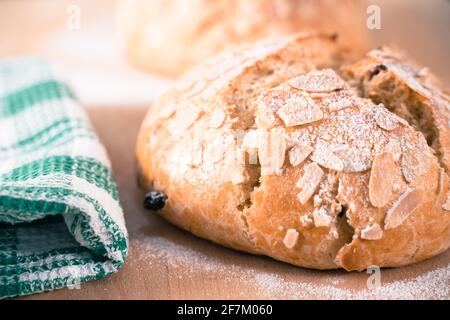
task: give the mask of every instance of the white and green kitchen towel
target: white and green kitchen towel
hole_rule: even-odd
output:
[[[77,102],[68,86],[57,80],[46,63],[39,59],[17,59],[0,62],[0,298],[19,296],[66,287],[77,288],[84,282],[104,277],[118,270],[124,262],[128,246],[127,233],[115,183],[106,152],[96,136],[84,111]]]

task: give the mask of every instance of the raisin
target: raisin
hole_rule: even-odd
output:
[[[155,211],[159,210],[163,208],[167,199],[167,197],[164,193],[152,191],[152,192],[147,193],[144,200],[144,208],[148,210],[152,210]]]
[[[377,75],[382,71],[387,71],[388,69],[384,64],[380,64],[376,66],[371,70],[371,72],[369,78],[369,80],[372,80],[373,77]]]

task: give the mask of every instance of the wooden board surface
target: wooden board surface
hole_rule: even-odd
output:
[[[213,299],[252,299],[383,298],[433,298],[450,299],[450,251],[424,262],[402,268],[381,270],[381,286],[375,289],[369,289],[367,284],[370,275],[366,273],[347,273],[343,271],[316,271],[296,267],[264,257],[256,256],[227,249],[193,236],[171,225],[153,213],[142,209],[143,193],[138,189],[135,180],[134,154],[135,142],[139,126],[146,112],[146,108],[96,108],[87,110],[95,127],[110,156],[118,185],[130,239],[130,252],[124,267],[117,273],[105,279],[86,283],[78,289],[63,289],[52,292],[33,295],[21,299],[196,299],[200,298]]]

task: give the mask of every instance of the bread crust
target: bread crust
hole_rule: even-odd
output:
[[[311,30],[342,33],[353,47],[365,50],[367,38],[363,15],[365,11],[357,0],[329,0],[323,1],[299,0],[254,0],[250,1],[230,0],[120,0],[118,8],[118,30],[122,37],[125,50],[131,62],[142,69],[173,77],[181,75],[192,66],[227,48],[262,38],[290,34],[297,32]]]
[[[413,85],[401,77],[394,84],[408,90],[408,98],[421,100],[420,108],[429,108],[434,119],[423,128],[417,123],[410,124],[395,114],[404,115],[395,103],[401,97],[392,97],[383,101],[387,106],[376,104],[375,94],[383,96],[382,87],[375,86],[381,73],[372,76],[374,66],[381,64],[373,56],[393,53],[388,48],[369,53],[367,57],[354,63],[349,62],[355,58],[339,45],[333,36],[310,34],[298,34],[294,36],[266,40],[225,53],[191,72],[149,110],[140,130],[137,146],[137,159],[141,184],[144,189],[164,192],[169,197],[166,206],[159,212],[164,218],[196,235],[231,248],[264,255],[299,266],[321,269],[363,270],[372,264],[382,267],[401,266],[428,258],[446,250],[450,244],[450,215],[442,206],[448,201],[448,113],[445,95],[436,83],[421,78]],[[397,77],[397,64],[401,63],[407,75],[412,76],[418,69],[402,57],[387,63],[387,70]],[[422,86],[432,92],[424,101],[421,96],[413,97]],[[438,133],[427,143],[428,124]]]

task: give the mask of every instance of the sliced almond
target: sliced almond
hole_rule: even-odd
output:
[[[316,194],[313,198],[313,203],[314,207],[318,207],[321,206],[321,205],[323,201],[321,197],[319,196],[321,195]]]
[[[313,220],[309,215],[305,214],[305,215],[300,216],[300,222],[304,228],[305,227],[309,228],[313,226],[314,226],[314,224]]]
[[[391,115],[395,118],[396,118],[397,121],[401,124],[408,127],[409,125],[410,127],[410,125],[407,120],[404,119],[394,114]]]
[[[421,77],[426,77],[429,73],[429,68],[425,67],[423,67],[417,71],[416,76]]]
[[[224,138],[223,142],[226,152],[224,153],[223,168],[221,174],[224,180],[232,182],[234,184],[239,184],[244,182],[246,177],[245,174],[245,151],[241,148],[237,147],[236,137],[232,135],[229,135]]]
[[[315,104],[314,100],[307,96],[308,95],[300,94],[288,93],[283,101],[279,107],[277,113],[284,123],[286,127],[296,126],[311,123],[323,119],[323,113],[319,106]]]
[[[193,107],[188,107],[186,108],[177,110],[174,117],[170,121],[167,126],[170,133],[175,136],[180,134],[186,130],[197,120],[201,113],[200,110]]]
[[[297,187],[302,190],[297,196],[301,204],[305,204],[312,196],[317,188],[323,176],[324,172],[315,162],[309,164],[304,167],[304,173],[300,180],[297,183]]]
[[[259,131],[257,130],[249,130],[245,135],[243,139],[243,149],[247,152],[249,156],[248,161],[249,164],[256,165],[258,162],[258,154],[259,138],[258,140],[259,135]]]
[[[447,211],[450,211],[450,198],[447,198],[446,202],[442,205],[442,208]]]
[[[211,117],[208,123],[210,128],[217,128],[221,127],[226,118],[226,114],[223,110],[219,109],[216,109],[211,116]]]
[[[271,145],[270,143],[271,135],[269,130],[260,130],[258,136],[258,156],[261,166],[261,174],[267,175],[270,174],[271,164],[271,160],[270,153]]]
[[[401,167],[403,175],[406,181],[410,183],[412,182],[426,173],[427,165],[429,161],[423,153],[425,152],[419,152],[414,148],[408,147],[402,150]]]
[[[286,147],[286,141],[284,129],[278,127],[272,129],[269,131],[264,130],[260,132],[259,137],[259,143],[258,152],[259,158],[261,165],[261,174],[266,175],[279,174],[283,165],[285,159]]]
[[[442,168],[440,168],[439,172],[439,176],[437,192],[438,195],[442,194],[444,192],[445,174],[446,174],[444,169]]]
[[[255,121],[258,127],[258,128],[265,129],[269,129],[273,128],[276,124],[276,119],[273,113],[268,111],[263,111],[265,112],[260,112],[257,116]]]
[[[199,166],[202,164],[203,160],[203,151],[204,153],[203,147],[201,141],[194,141],[191,147],[190,161],[191,165],[195,166]]]
[[[286,93],[282,90],[278,88],[268,91],[264,91],[256,101],[258,110],[257,115],[255,121],[259,129],[270,129],[276,126],[277,120],[275,116],[275,112],[277,111],[280,99],[282,101]]]
[[[401,156],[402,152],[400,144],[397,140],[392,139],[385,145],[384,150],[385,152],[389,152],[392,153],[395,162],[399,161],[399,160]]]
[[[331,69],[323,69],[309,72],[308,74],[302,75],[290,81],[291,86],[298,89],[310,92],[329,92],[341,89],[345,87],[345,82]]]
[[[319,207],[321,208],[316,208],[313,213],[313,215],[314,225],[317,227],[328,227],[330,226],[332,221],[332,217],[328,214],[327,209],[323,207]]]
[[[282,167],[284,163],[286,151],[286,142],[285,133],[284,129],[280,128],[275,128],[271,130],[271,144],[272,156],[271,158],[272,168],[274,172],[278,173]]]
[[[419,189],[412,190],[414,189],[407,188],[398,198],[393,204],[391,208],[387,212],[385,220],[385,230],[395,228],[402,224],[414,210],[418,207],[421,202],[423,198],[423,191]]]
[[[209,142],[211,143],[206,144],[204,151],[204,156],[205,162],[210,163],[212,164],[217,163],[223,160],[226,152],[227,152],[227,146],[224,140],[222,139],[214,139],[216,140]]]
[[[383,105],[379,105],[381,106],[378,106],[373,109],[374,115],[375,120],[378,126],[383,129],[389,131],[394,130],[399,127],[399,122],[397,119],[397,117],[385,109]]]
[[[249,149],[258,148],[259,144],[259,132],[261,131],[255,130],[248,130],[244,136],[243,141],[243,146],[245,150]]]
[[[233,184],[242,184],[245,180],[245,167],[244,162],[245,164],[244,150],[238,148],[233,144],[234,140],[229,145],[228,150],[230,150],[228,156],[227,154],[228,160],[228,165],[227,169],[225,173],[226,175]]]
[[[314,99],[324,99],[330,95],[330,93],[328,92],[309,92],[310,97]]]
[[[164,119],[170,118],[176,111],[177,107],[177,104],[175,103],[171,103],[173,104],[165,105],[158,113],[159,118]]]
[[[334,112],[342,110],[348,108],[353,107],[355,104],[353,99],[349,98],[344,98],[339,100],[331,102],[328,103],[328,108],[330,112]]]
[[[236,56],[235,52],[225,52],[207,61],[205,70],[202,70],[202,76],[207,80],[213,80],[219,77],[233,69],[242,66],[244,59],[241,57]]]
[[[343,162],[344,166],[343,171],[346,172],[362,172],[367,170],[371,168],[372,162],[372,155],[369,149],[360,149],[344,144],[340,145],[332,145],[328,148]]]
[[[288,229],[283,240],[284,245],[289,249],[292,249],[297,243],[299,236],[299,232],[296,230],[291,228],[289,229]]]
[[[357,204],[354,202],[350,202],[349,204],[349,208],[350,212],[355,213],[357,212]]]
[[[313,149],[311,146],[307,146],[297,145],[290,149],[289,154],[289,159],[290,163],[292,166],[296,166],[300,164],[309,156]]]
[[[361,239],[370,240],[377,240],[381,239],[383,235],[383,231],[379,224],[374,223],[374,224],[368,226],[361,230]]]
[[[326,146],[322,144],[317,144],[319,145],[316,145],[315,149],[311,157],[312,160],[326,168],[333,170],[339,171],[343,171],[344,167],[344,162],[337,156]]]
[[[384,207],[389,201],[391,197],[392,193],[392,187],[395,176],[395,164],[394,159],[392,154],[388,152],[383,152],[375,156],[372,166],[369,183],[369,198],[372,205],[379,208]]]
[[[287,147],[288,149],[292,148],[297,145],[309,146],[314,139],[313,135],[309,132],[308,128],[304,127],[306,128],[302,128],[291,131],[286,133]]]
[[[245,181],[244,168],[244,167],[240,165],[237,165],[230,167],[228,171],[230,182],[231,180],[232,184],[240,184],[244,182]]]

